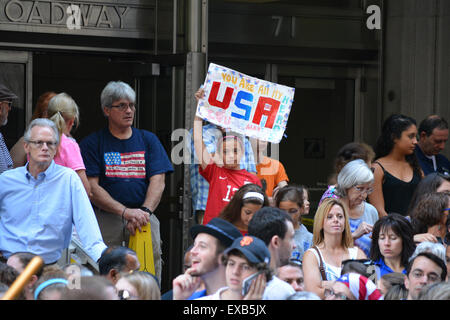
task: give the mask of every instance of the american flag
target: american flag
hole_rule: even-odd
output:
[[[369,279],[359,274],[355,273],[348,273],[340,277],[337,281],[344,283],[350,290],[357,300],[381,300],[384,298],[379,291],[374,283]]]
[[[145,165],[145,151],[138,151],[136,152],[124,153],[114,152],[104,153],[105,167],[105,174],[107,177],[126,178],[146,178]]]

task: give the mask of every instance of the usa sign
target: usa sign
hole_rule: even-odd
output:
[[[273,143],[280,143],[284,133],[293,101],[295,89],[290,87],[252,77],[226,67],[210,63],[204,85],[205,97],[199,100],[197,107],[197,115],[203,119],[222,127],[244,135]]]

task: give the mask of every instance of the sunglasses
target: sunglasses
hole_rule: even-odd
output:
[[[350,299],[343,293],[340,293],[336,292],[331,288],[326,288],[324,292],[324,296],[327,298],[333,296],[340,300],[346,300]]]
[[[372,260],[368,259],[347,259],[342,261],[341,266],[343,266],[348,263],[360,263],[368,266],[370,265],[374,265],[374,262]]]
[[[118,292],[118,296],[120,300],[138,300],[138,297],[131,295],[128,290],[119,290]]]

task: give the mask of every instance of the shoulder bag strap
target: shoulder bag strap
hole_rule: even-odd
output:
[[[316,246],[311,247],[316,250],[318,254],[320,262],[319,269],[321,274],[322,280],[327,280],[326,274],[325,272],[323,260],[321,254],[319,250]]]

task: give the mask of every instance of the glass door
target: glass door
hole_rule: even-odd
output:
[[[32,71],[32,63],[31,54],[26,52],[6,51],[0,50],[0,83],[2,83],[18,96],[17,100],[13,101],[13,105],[8,117],[8,123],[4,126],[0,127],[0,129],[5,139],[6,145],[10,150],[19,138],[23,136],[27,122],[31,117],[32,79],[31,75]]]

